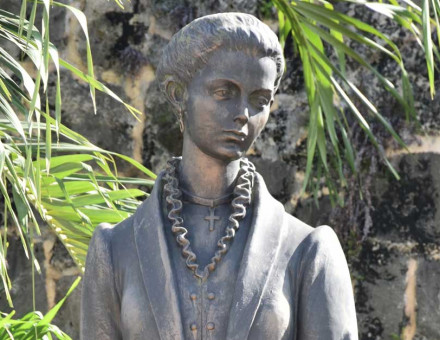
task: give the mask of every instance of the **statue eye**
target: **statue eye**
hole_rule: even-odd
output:
[[[218,89],[213,92],[214,96],[218,99],[225,99],[230,97],[231,93],[232,92],[227,89],[221,88],[222,89]]]
[[[264,96],[259,96],[255,99],[255,103],[257,107],[262,108],[270,103],[270,99],[269,99]]]

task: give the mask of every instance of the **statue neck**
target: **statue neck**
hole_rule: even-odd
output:
[[[232,193],[234,188],[237,175],[240,168],[240,159],[228,162],[217,159],[205,154],[195,145],[192,142],[185,140],[182,153],[182,160],[179,172],[179,180],[181,188],[192,194],[200,197],[214,199]]]

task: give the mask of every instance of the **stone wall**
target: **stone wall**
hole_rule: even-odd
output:
[[[408,60],[407,68],[415,91],[418,113],[424,135],[416,135],[414,127],[405,123],[399,106],[379,88],[371,75],[348,62],[348,70],[354,82],[374,99],[376,105],[394,125],[410,145],[408,154],[397,148],[377,123],[370,123],[402,178],[397,182],[383,166],[377,153],[368,143],[361,131],[352,124],[361,172],[361,182],[351,178],[345,194],[345,207],[332,207],[324,190],[319,194],[319,208],[311,197],[299,196],[305,169],[305,140],[307,135],[308,107],[303,84],[301,65],[289,42],[286,47],[287,69],[266,128],[248,155],[266,180],[271,193],[284,204],[287,210],[311,225],[330,224],[338,232],[350,264],[355,292],[361,339],[420,339],[435,340],[440,338],[440,196],[440,138],[436,137],[440,128],[440,95],[430,101],[423,56],[411,36],[382,17],[346,5],[342,10],[368,21],[388,32],[402,48]],[[262,0],[223,0],[219,1],[179,0],[134,0],[127,2],[125,11],[120,10],[112,1],[97,0],[71,2],[87,15],[96,76],[126,101],[145,112],[138,121],[108,96],[97,94],[98,113],[94,115],[88,87],[66,71],[62,71],[63,107],[63,123],[83,134],[98,146],[132,156],[154,171],[159,172],[169,157],[180,153],[182,139],[170,107],[160,93],[154,76],[162,48],[177,30],[196,17],[222,11],[244,11],[261,17],[267,10]],[[37,276],[37,308],[44,311],[62,297],[78,273],[66,251],[49,230],[45,230],[35,247],[44,273]],[[52,11],[52,39],[63,57],[85,71],[85,49],[83,34],[75,18],[68,12],[55,7]],[[11,234],[8,260],[14,287],[13,293],[17,311],[23,313],[31,309],[30,263],[25,260],[18,243]],[[56,323],[74,338],[78,340],[79,301],[80,289],[77,289],[57,317]],[[365,58],[391,78],[397,78],[397,67],[384,57],[365,53]],[[19,13],[17,1],[2,1],[2,8]],[[136,170],[121,163],[120,168],[123,174],[136,176]],[[0,310],[7,311],[5,299],[0,295]],[[265,20],[276,30],[276,22]],[[50,92],[55,93],[52,82]]]

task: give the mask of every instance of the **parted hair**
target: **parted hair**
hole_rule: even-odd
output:
[[[208,61],[211,54],[220,48],[233,51],[242,51],[252,56],[261,57],[270,57],[275,61],[277,69],[277,75],[274,87],[278,88],[284,69],[284,60],[281,46],[276,35],[268,26],[252,15],[243,13],[222,13],[204,16],[193,21],[176,33],[165,48],[157,70],[157,76],[163,90],[170,79],[178,82],[186,87],[193,77]]]

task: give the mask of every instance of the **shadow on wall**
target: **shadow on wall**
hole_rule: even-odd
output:
[[[360,336],[360,340],[375,339],[440,339],[440,279],[440,202],[440,153],[419,153],[394,156],[393,161],[401,176],[401,180],[397,181],[382,172],[372,182],[372,203],[371,212],[372,226],[368,235],[361,244],[356,244],[357,249],[347,249],[347,244],[344,244],[349,259],[356,299]],[[333,209],[326,198],[322,198],[318,209],[312,201],[301,202],[296,211],[296,216],[312,225],[327,224]],[[359,225],[363,222],[360,218]]]

